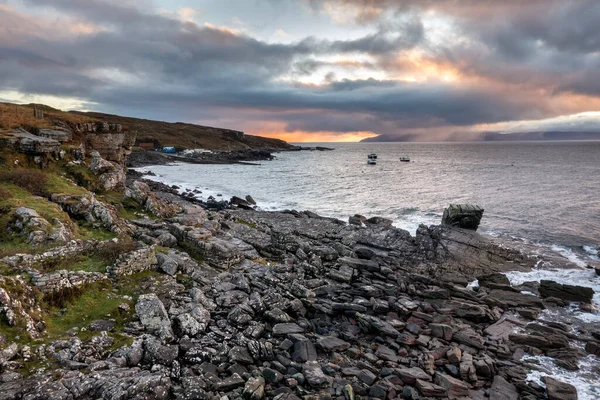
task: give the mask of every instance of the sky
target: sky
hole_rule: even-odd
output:
[[[180,121],[241,130],[249,134],[278,137],[291,142],[354,141],[377,135],[427,134],[448,135],[457,132],[600,131],[600,0],[585,0],[135,0],[0,0],[0,101],[37,102],[68,110],[89,110],[174,122]]]

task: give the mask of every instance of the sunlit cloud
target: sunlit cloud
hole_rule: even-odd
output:
[[[228,1],[234,11],[226,10],[221,2],[202,2],[202,8],[190,7],[190,1],[76,0],[13,0],[0,3],[0,98],[18,102],[44,102],[58,108],[80,108],[171,121],[189,121],[298,141],[359,140],[376,134],[445,137],[457,132],[498,131],[510,133],[541,129],[600,129],[600,60],[600,2],[589,0],[567,2],[556,0],[503,0],[294,0],[283,2]]]

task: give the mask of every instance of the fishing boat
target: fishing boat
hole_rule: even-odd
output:
[[[401,158],[400,156],[400,161],[403,162],[410,162],[410,158],[407,156],[402,156]]]
[[[370,154],[368,156],[367,164],[370,165],[376,165],[377,155],[374,153]]]

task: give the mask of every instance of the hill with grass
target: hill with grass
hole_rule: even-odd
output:
[[[247,135],[240,131],[192,124],[180,122],[173,123],[113,115],[94,112],[73,112],[72,115],[107,122],[120,124],[137,133],[137,143],[152,142],[162,146],[172,146],[184,148],[200,148],[214,150],[235,150],[258,149],[285,150],[295,147],[282,140],[257,136]]]

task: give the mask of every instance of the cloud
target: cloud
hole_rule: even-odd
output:
[[[198,23],[195,9],[176,8],[169,14],[153,8],[152,2],[86,0],[24,0],[33,11],[0,4],[0,80],[4,91],[77,99],[103,111],[169,120],[189,120],[212,124],[227,123],[230,128],[257,130],[261,126],[277,127],[284,134],[327,131],[327,135],[373,132],[387,134],[472,127],[523,120],[532,121],[588,111],[600,106],[600,32],[593,24],[600,19],[600,3],[585,0],[570,2],[532,0],[523,5],[521,1],[461,0],[394,1],[390,0],[329,0],[308,2],[315,9],[329,14],[336,6],[347,20],[338,20],[350,34],[347,39],[330,40],[317,23],[305,29],[311,35],[292,42],[274,43],[227,26]]]

